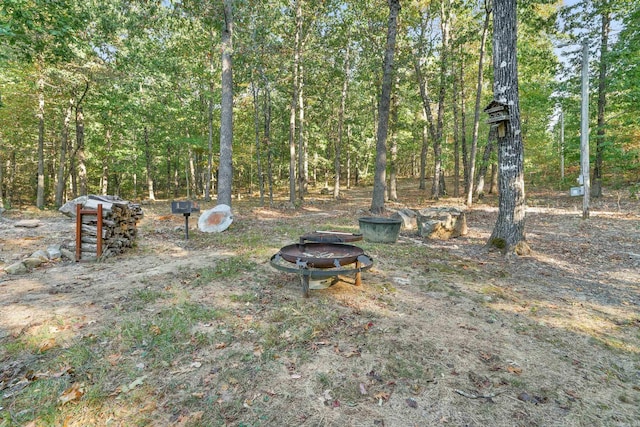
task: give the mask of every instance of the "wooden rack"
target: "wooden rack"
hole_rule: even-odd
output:
[[[76,204],[76,262],[81,261],[82,253],[81,249],[82,241],[82,215],[97,215],[97,257],[102,256],[102,250],[103,238],[102,234],[103,224],[103,213],[102,204],[98,204],[96,209],[83,209],[82,204]]]

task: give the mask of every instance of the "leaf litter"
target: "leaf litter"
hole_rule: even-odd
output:
[[[84,405],[83,397],[92,386],[115,391],[104,399],[101,406],[122,424],[196,425],[218,419],[230,424],[271,424],[434,425],[632,425],[640,416],[638,281],[640,222],[638,204],[606,198],[595,202],[587,227],[570,199],[551,192],[536,195],[536,204],[527,218],[528,241],[535,253],[519,259],[482,250],[495,219],[494,201],[478,205],[468,214],[469,236],[449,241],[430,241],[404,229],[396,245],[359,244],[376,260],[375,268],[364,274],[361,289],[343,281],[325,290],[312,291],[310,300],[300,298],[300,280],[271,270],[266,259],[280,247],[296,241],[302,232],[331,227],[357,232],[357,217],[366,213],[366,194],[355,188],[338,204],[328,199],[306,200],[309,205],[329,214],[320,216],[308,208],[292,210],[283,207],[244,209],[240,201],[235,226],[215,238],[195,232],[187,243],[172,221],[153,221],[154,216],[166,215],[166,205],[148,206],[136,250],[101,264],[53,264],[22,277],[2,277],[3,331],[0,370],[3,399],[0,420],[23,413],[32,386],[42,387],[49,378],[68,383],[56,404],[61,405],[59,425],[85,425],[99,414],[86,407],[87,419],[67,418],[66,407]],[[157,313],[185,300],[219,311],[221,318],[199,319],[164,346],[167,355],[153,353],[157,341],[168,333],[165,323],[144,322],[146,339],[131,347],[119,326],[137,318],[137,306],[148,304],[142,312]],[[61,357],[73,342],[66,339],[36,342],[32,352],[7,353],[5,344],[20,342],[31,333],[24,320],[32,323],[79,318],[80,310],[84,319],[76,340],[94,351],[103,364],[62,363]],[[256,270],[240,283],[217,277],[193,282],[196,272],[236,252],[256,263]],[[406,187],[407,200],[389,207],[419,207],[420,194]],[[162,293],[164,297],[150,304],[132,297],[137,290]],[[30,289],[31,307],[46,306],[48,310],[32,310],[18,303],[23,289]],[[134,392],[150,403],[137,407],[122,397]],[[246,292],[247,300],[231,306],[232,296]],[[260,236],[261,245],[242,243],[253,235]],[[25,360],[23,369],[11,368],[10,361]],[[41,369],[45,360],[64,368]],[[123,368],[139,374],[126,379]],[[66,285],[64,294],[49,292]],[[45,236],[33,245],[48,243]],[[34,420],[21,418],[25,426]],[[183,348],[174,354],[171,346]]]

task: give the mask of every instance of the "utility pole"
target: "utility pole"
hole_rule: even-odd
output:
[[[590,186],[589,155],[589,104],[588,81],[589,77],[588,68],[588,43],[585,39],[583,43],[582,74],[582,94],[581,117],[581,175],[584,187],[583,204],[583,219],[589,219]]]

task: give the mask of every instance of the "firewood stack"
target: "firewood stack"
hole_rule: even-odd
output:
[[[81,260],[90,260],[98,258],[98,220],[97,215],[98,205],[102,205],[102,252],[101,257],[108,257],[122,253],[128,248],[132,247],[137,234],[137,223],[144,216],[140,205],[123,200],[116,196],[99,196],[91,195],[85,198],[79,198],[71,202],[75,205],[82,204],[81,229],[80,238]],[[70,250],[76,250],[77,241],[68,245]],[[75,209],[67,209],[74,212],[70,215],[75,217]],[[92,210],[97,213],[85,213]]]

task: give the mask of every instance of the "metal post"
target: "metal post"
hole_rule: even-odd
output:
[[[590,179],[589,144],[589,86],[588,88],[589,81],[588,58],[589,54],[588,49],[588,43],[585,39],[583,43],[582,74],[582,89],[581,118],[581,172],[583,179],[584,190],[583,203],[583,219],[589,219],[590,187]]]
[[[191,213],[184,213],[185,221],[185,239],[188,240],[189,238],[189,227],[188,222],[190,214]]]

